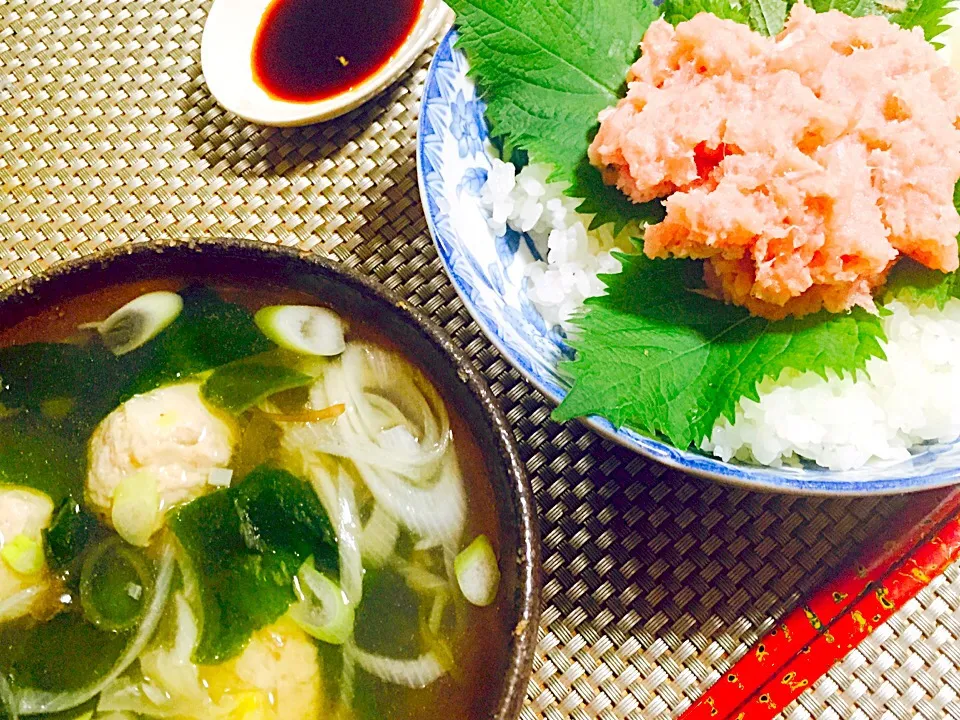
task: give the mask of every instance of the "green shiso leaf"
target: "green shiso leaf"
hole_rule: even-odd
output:
[[[661,7],[664,11],[664,19],[674,25],[692,18],[702,12],[708,12],[718,17],[750,25],[750,12],[744,5],[735,5],[728,0],[665,0]]]
[[[603,277],[609,294],[587,301],[588,312],[577,320],[576,360],[564,364],[574,380],[574,387],[553,414],[559,422],[590,414],[603,415],[617,427],[630,426],[651,435],[661,435],[681,449],[698,444],[722,415],[732,419],[740,397],[757,398],[757,385],[764,377],[777,377],[787,368],[824,374],[829,370],[842,374],[864,367],[868,358],[883,355],[880,343],[884,338],[881,319],[860,310],[847,314],[821,314],[775,322],[751,316],[745,309],[721,303],[700,293],[700,264],[686,260],[652,260],[639,255],[622,257],[623,273]]]
[[[892,22],[905,28],[922,27],[926,40],[931,41],[948,29],[945,19],[951,10],[946,0],[908,0],[902,10],[897,8],[898,0],[808,0],[807,5],[817,12],[839,11],[851,16],[883,15]],[[673,24],[692,18],[699,12],[709,12],[719,17],[748,24],[755,30],[765,35],[774,35],[780,32],[795,0],[743,0],[743,4],[726,0],[663,0],[664,17]],[[937,48],[941,43],[932,42]]]
[[[898,298],[934,304],[939,309],[943,309],[948,300],[953,298],[960,299],[960,270],[947,274],[926,267],[909,258],[902,258],[892,269],[886,283],[886,299]],[[954,192],[954,205],[960,213],[960,182],[957,182]],[[958,236],[958,245],[960,245],[960,236]]]
[[[570,183],[569,195],[585,199],[582,211],[596,214],[595,225],[613,221],[621,226],[630,220],[657,222],[660,218],[660,203],[633,204],[616,189],[603,184],[598,171],[586,162],[587,146],[598,125],[597,113],[615,104],[622,95],[628,66],[636,59],[641,37],[660,11],[648,0],[541,0],[532,3],[513,0],[453,0],[449,3],[457,14],[460,37],[459,44],[471,62],[471,75],[478,81],[492,135],[505,138],[507,146],[527,151],[532,161],[551,164],[556,168],[552,178]]]
[[[955,272],[947,274],[927,268],[910,258],[900,259],[889,275],[885,298],[890,299],[895,298],[931,304],[942,310],[950,299],[960,299],[960,273]]]
[[[308,556],[314,555],[318,567],[335,566],[334,534],[327,515],[310,485],[285,471],[267,466],[260,466],[251,472],[238,486],[214,492],[186,504],[172,514],[168,523],[184,551],[188,576],[199,592],[201,634],[193,657],[196,662],[206,664],[222,662],[241,653],[252,633],[279,618],[295,600],[292,581],[298,569]]]
[[[896,5],[894,0],[887,3],[878,1],[877,13],[885,14],[891,21],[907,29],[918,27],[922,28],[926,39],[939,49],[943,45],[933,40],[946,31],[949,27],[944,18],[953,10],[948,4],[949,0],[908,0],[906,7],[902,10],[894,12],[890,10],[889,5]]]
[[[807,4],[817,12],[826,12],[832,10],[837,10],[853,17],[872,15],[881,15],[886,17],[892,22],[906,29],[917,27],[922,28],[925,38],[939,48],[942,44],[932,41],[948,29],[945,19],[951,10],[947,0],[908,0],[902,10],[897,8],[901,3],[896,0],[810,0]],[[789,8],[796,3],[792,1],[787,4]]]
[[[875,0],[813,0],[807,4],[817,12],[826,12],[832,10],[837,10],[853,17],[881,14]]]
[[[301,387],[311,382],[312,378],[308,375],[280,365],[274,365],[255,362],[239,362],[218,368],[206,379],[202,387],[203,397],[212,404],[234,414],[239,414],[274,394],[285,390]]]
[[[783,28],[790,4],[785,0],[745,0],[745,6],[748,12],[749,23],[753,29],[764,35],[772,36],[780,32]]]

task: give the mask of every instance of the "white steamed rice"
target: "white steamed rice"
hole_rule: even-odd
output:
[[[741,398],[734,423],[721,419],[701,447],[726,461],[732,458],[774,466],[798,464],[800,457],[834,470],[854,469],[870,463],[897,462],[909,456],[910,448],[931,441],[950,441],[960,437],[960,300],[951,300],[942,312],[930,307],[893,302],[887,306],[893,313],[885,319],[887,360],[870,359],[866,373],[842,379],[832,374],[827,380],[813,373],[786,372],[776,381],[767,378],[759,387],[759,402]],[[609,252],[614,249],[631,250],[630,227],[614,238],[608,229],[588,232],[589,218],[575,212],[578,201],[563,195],[564,185],[546,182],[550,166],[529,164],[518,173],[512,164],[495,160],[480,200],[491,216],[490,227],[499,236],[507,227],[529,234],[545,259],[528,267],[528,295],[547,322],[570,329],[569,319],[583,306],[584,299],[604,292],[598,274],[617,272],[621,266]]]
[[[869,462],[900,461],[910,456],[910,448],[928,441],[950,441],[960,436],[960,342],[960,300],[951,300],[942,311],[922,305],[909,305],[896,301],[885,305],[893,313],[884,319],[887,360],[876,358],[867,361],[867,373],[841,379],[832,374],[828,381],[814,373],[784,372],[776,382],[768,379],[760,384],[759,402],[743,398],[738,405],[734,424],[724,419],[715,424],[712,435],[701,447],[728,461],[731,457],[768,465],[795,464],[801,456],[836,471],[861,467]]]
[[[551,167],[543,164],[529,164],[517,173],[513,164],[495,159],[481,194],[481,204],[490,214],[489,223],[496,236],[502,235],[508,226],[513,230],[528,233],[545,261],[534,262],[527,268],[528,296],[549,326],[559,325],[569,332],[571,316],[583,307],[584,299],[602,294],[604,287],[597,274],[619,273],[621,267],[610,251],[616,249],[631,250],[629,229],[614,238],[609,228],[588,232],[589,218],[575,212],[580,201],[564,195],[565,183],[547,183]]]

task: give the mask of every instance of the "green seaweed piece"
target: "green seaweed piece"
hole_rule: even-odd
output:
[[[29,487],[48,494],[56,506],[71,495],[82,496],[86,469],[85,446],[77,434],[65,428],[60,424],[48,421],[33,411],[25,411],[0,421],[0,484],[19,485]]]
[[[180,292],[184,302],[183,311],[173,323],[150,342],[125,356],[138,370],[122,396],[126,398],[269,350],[275,347],[257,328],[249,311],[239,305],[226,302],[212,289],[201,286],[191,286]]]
[[[44,533],[44,544],[48,562],[55,571],[67,566],[80,557],[92,540],[101,534],[102,526],[96,516],[88,510],[71,495],[64,501],[55,514],[50,526]]]
[[[186,504],[171,515],[169,524],[185,553],[187,571],[198,590],[201,632],[193,660],[202,664],[220,663],[241,653],[252,633],[279,618],[295,600],[292,581],[301,564],[311,555],[318,559],[318,567],[324,567],[335,561],[334,534],[327,515],[310,485],[284,470],[260,465],[237,486],[217,491]]]
[[[240,414],[273,394],[309,384],[313,377],[281,365],[246,361],[223,366],[215,370],[206,380],[202,388],[203,397],[212,404],[234,414]]]

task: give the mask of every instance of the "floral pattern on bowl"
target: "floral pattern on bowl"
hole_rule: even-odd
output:
[[[492,342],[519,371],[554,402],[560,402],[570,387],[570,379],[563,374],[560,360],[574,356],[560,328],[549,327],[525,293],[525,267],[541,257],[529,237],[511,230],[495,238],[480,197],[495,151],[489,140],[482,99],[478,99],[465,56],[455,47],[457,37],[455,28],[443,38],[431,65],[423,94],[417,152],[420,189],[430,231],[445,269],[472,316]],[[894,494],[950,485],[960,480],[960,442],[925,445],[908,461],[886,465],[872,465],[855,471],[837,472],[812,466],[772,468],[724,462],[717,458],[677,448],[624,427],[618,429],[602,417],[585,418],[584,423],[611,440],[666,465],[690,473],[757,490],[830,495]]]

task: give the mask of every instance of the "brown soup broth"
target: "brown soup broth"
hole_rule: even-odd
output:
[[[478,720],[491,716],[499,699],[499,690],[506,672],[513,597],[508,597],[503,584],[497,602],[488,608],[476,608],[459,597],[455,604],[455,629],[447,639],[455,661],[454,670],[423,690],[412,690],[385,684],[357,668],[355,714],[346,718],[414,720],[429,717],[453,720]],[[90,334],[77,331],[78,324],[99,321],[128,301],[144,293],[157,290],[179,290],[187,284],[187,279],[162,279],[123,284],[79,296],[49,308],[0,333],[0,348],[35,342],[79,342],[84,338],[95,343]],[[480,533],[486,534],[498,552],[502,571],[509,572],[507,563],[513,560],[500,555],[498,543],[501,531],[487,465],[474,437],[443,388],[437,387],[446,404],[467,498],[467,518],[462,540],[463,546]],[[213,285],[221,298],[253,310],[269,304],[317,304],[316,298],[303,293],[278,288]],[[364,612],[363,603],[358,611],[357,638],[362,647],[362,637],[388,636],[407,610],[395,605],[386,592],[375,601],[375,611]],[[339,649],[318,642],[327,707],[339,694]],[[361,340],[404,353],[364,319],[345,317],[349,328],[346,340]],[[15,645],[18,631],[0,626],[0,652]],[[388,588],[396,579],[383,577],[374,585]],[[67,655],[75,651],[82,663],[83,648],[65,649]],[[389,648],[364,648],[389,655]],[[243,448],[236,448],[233,461],[244,455]],[[362,632],[359,624],[367,620],[373,624]],[[429,378],[430,368],[418,367]],[[104,642],[116,642],[116,637],[104,638]],[[170,614],[172,602],[167,604],[166,616]],[[50,658],[54,665],[63,658]],[[415,357],[406,359],[419,366]],[[368,571],[364,591],[366,600]]]

